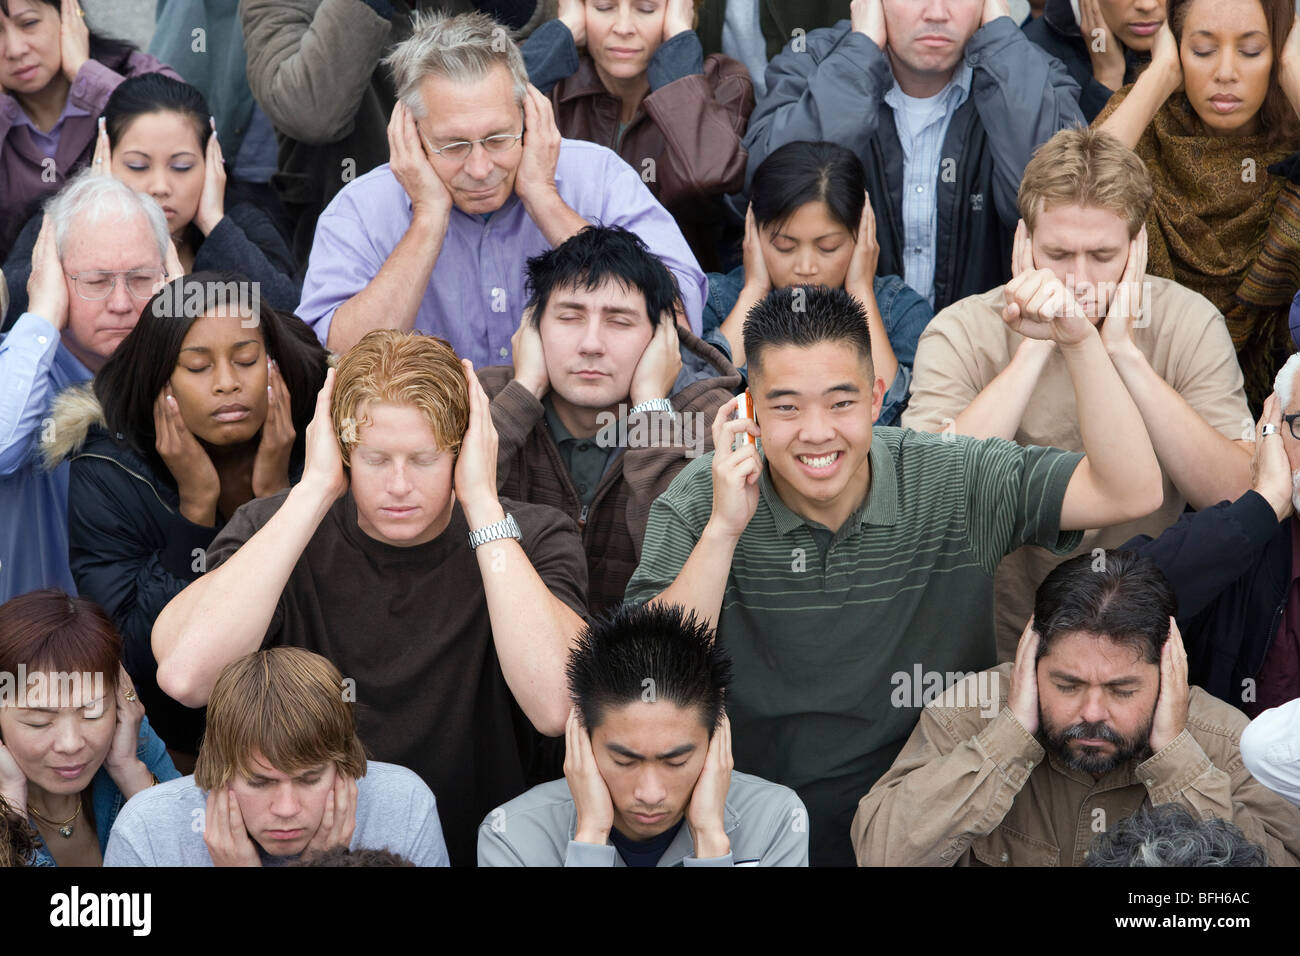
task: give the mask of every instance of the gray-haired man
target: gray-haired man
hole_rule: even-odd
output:
[[[453,16],[421,13],[413,19],[414,34],[389,54],[399,96],[388,130],[391,161],[348,184],[320,216],[298,313],[333,351],[343,352],[373,328],[415,329],[445,337],[459,354],[481,367],[511,361],[511,339],[526,303],[524,260],[564,241],[589,224],[618,225],[636,233],[676,276],[692,331],[699,335],[707,282],[676,224],[641,180],[653,169],[635,170],[602,145],[561,139],[549,102],[528,81],[519,50],[501,27],[481,13]]]
[[[48,203],[46,219],[36,244],[28,287],[29,306],[0,343],[0,486],[0,512],[7,516],[0,530],[0,602],[37,588],[56,587],[76,593],[67,560],[67,464],[47,473],[38,462],[49,402],[64,387],[91,379],[134,326],[155,285],[164,277],[169,244],[166,220],[156,202],[113,178],[86,172],[74,178]]]

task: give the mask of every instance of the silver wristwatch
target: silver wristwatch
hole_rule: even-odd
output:
[[[474,551],[480,546],[491,541],[511,537],[522,541],[522,535],[518,525],[512,514],[507,513],[505,518],[477,530],[471,530],[468,535],[470,547]]]
[[[658,398],[645,401],[632,407],[628,413],[629,417],[640,412],[647,412],[660,411],[668,413],[674,413],[674,408],[670,400],[666,398]]]

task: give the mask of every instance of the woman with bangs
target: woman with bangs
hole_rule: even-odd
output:
[[[1208,298],[1226,318],[1244,375],[1253,414],[1258,415],[1275,371],[1292,349],[1285,316],[1300,283],[1300,33],[1291,0],[1170,0],[1166,25],[1161,27],[1153,44],[1151,64],[1135,83],[1118,90],[1094,123],[1136,151],[1151,171],[1155,192],[1148,220],[1148,273],[1177,281]]]
[[[52,410],[56,440],[44,449],[49,467],[69,459],[69,560],[78,592],[101,604],[123,633],[123,661],[162,736],[188,771],[202,731],[202,711],[184,708],[157,689],[151,635],[155,617],[170,600],[205,570],[204,552],[233,513],[247,501],[287,490],[302,468],[304,434],[326,373],[327,354],[308,328],[294,315],[277,312],[252,294],[257,287],[238,273],[201,272],[169,282],[146,304],[138,322],[89,386],[61,393]]]
[[[35,866],[101,866],[114,820],[127,800],[159,782],[180,777],[161,740],[151,728],[133,684],[120,665],[121,638],[109,618],[91,601],[51,589],[25,593],[0,606],[0,673],[27,680],[0,699],[0,814],[9,816],[4,825],[17,831],[12,844],[29,852],[21,862]]]

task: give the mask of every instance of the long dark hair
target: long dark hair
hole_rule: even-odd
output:
[[[89,52],[90,58],[115,68],[132,53],[137,52],[136,46],[125,41],[103,35],[95,30],[89,30]],[[34,0],[34,2],[42,2],[55,9],[56,13],[61,13],[60,0]],[[6,17],[11,16],[8,0],[0,0],[0,10]]]
[[[1257,0],[1261,7],[1270,33],[1270,45],[1273,57],[1269,80],[1269,87],[1259,112],[1260,128],[1271,147],[1294,140],[1300,133],[1300,123],[1279,81],[1279,72],[1283,51],[1296,15],[1292,0]],[[1169,26],[1179,46],[1192,0],[1169,0],[1167,10]]]
[[[776,149],[756,168],[751,185],[751,201],[756,225],[781,228],[799,208],[810,202],[824,202],[835,220],[856,236],[865,202],[866,176],[862,163],[853,151],[835,143],[796,141]]]
[[[183,340],[198,317],[240,301],[232,291],[248,289],[254,284],[241,274],[225,271],[203,271],[174,279],[161,289],[145,306],[133,331],[123,340],[94,379],[93,390],[104,411],[108,431],[148,462],[158,477],[170,478],[170,473],[155,449],[154,402],[175,368]],[[296,315],[276,311],[259,295],[256,316],[268,356],[276,361],[289,393],[296,438],[291,461],[302,462],[306,429],[314,413],[317,394],[324,382],[328,354],[312,332]]]

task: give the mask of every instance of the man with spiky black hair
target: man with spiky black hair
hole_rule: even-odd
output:
[[[741,376],[724,354],[674,321],[681,302],[677,283],[667,266],[633,233],[616,226],[591,226],[527,262],[529,303],[512,343],[514,364],[478,369],[498,436],[498,492],[511,499],[554,507],[578,523],[588,561],[589,610],[596,614],[620,602],[638,561],[651,504],[691,460],[711,449],[710,423],[741,383]]]
[[[806,866],[808,861],[807,815],[802,803],[791,789],[732,770],[731,731],[724,704],[731,677],[731,660],[715,642],[711,628],[678,605],[623,606],[595,617],[569,654],[568,677],[573,707],[566,726],[565,778],[541,785],[491,812],[478,830],[479,866]]]

